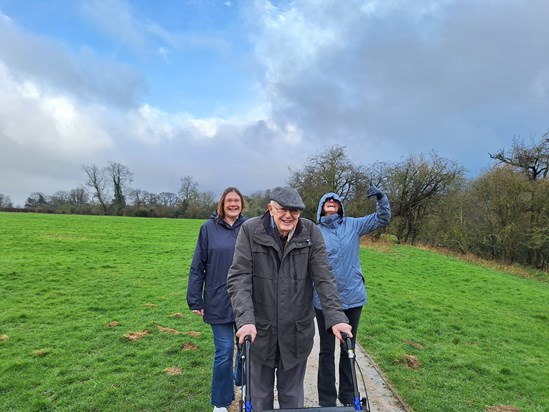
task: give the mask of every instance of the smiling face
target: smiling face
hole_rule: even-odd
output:
[[[290,209],[284,208],[274,201],[268,204],[268,207],[270,214],[273,218],[276,226],[279,232],[283,236],[287,236],[297,225],[300,216],[301,210],[297,209]]]
[[[332,198],[328,198],[324,203],[323,206],[323,210],[324,214],[328,216],[339,213],[341,207],[340,203],[336,200]]]
[[[242,211],[242,201],[240,195],[234,191],[230,191],[225,197],[223,204],[224,220],[231,224],[235,222],[238,218]]]

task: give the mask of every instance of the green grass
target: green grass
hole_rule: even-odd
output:
[[[0,411],[210,411],[209,398],[213,344],[210,328],[188,310],[185,299],[187,275],[201,221],[112,217],[0,213],[0,337]],[[512,405],[523,411],[549,411],[546,386],[549,381],[549,324],[548,319],[549,283],[522,278],[419,249],[397,245],[387,250],[362,249],[362,256],[370,300],[363,313],[359,339],[414,411],[485,411],[487,406]],[[405,355],[414,355],[420,363],[419,369],[410,369]],[[126,334],[149,330],[141,340],[129,341]],[[180,368],[181,375],[168,375],[167,368]],[[160,330],[158,326],[177,330],[177,334]],[[115,320],[119,326],[107,326]]]
[[[368,249],[362,251],[362,265],[366,273],[369,301],[364,311],[359,332],[359,340],[388,376],[400,393],[416,411],[483,411],[488,406],[511,405],[523,411],[549,411],[548,385],[549,381],[549,287],[547,283],[515,276],[478,266],[432,252],[410,247],[396,247],[387,252]]]
[[[210,329],[197,317],[188,312],[185,300],[186,276],[201,221],[31,214],[2,214],[0,219],[0,334],[10,338],[0,344],[0,411],[51,410],[100,411],[209,410],[209,382],[213,345]],[[130,341],[123,335],[144,330],[151,331],[142,340]],[[182,375],[167,375],[164,370],[171,367],[182,368]],[[157,325],[175,329],[182,333],[174,334],[159,331]],[[182,344],[189,344],[190,350],[181,351]],[[120,326],[106,326],[115,320]],[[183,313],[183,318],[173,317],[175,313]],[[186,333],[200,331],[200,336]]]

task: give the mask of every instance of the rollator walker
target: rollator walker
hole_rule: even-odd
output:
[[[345,348],[351,364],[351,371],[354,389],[354,401],[353,406],[317,407],[294,408],[290,409],[265,410],[264,412],[274,412],[278,411],[295,412],[303,411],[307,410],[323,412],[343,412],[366,411],[370,412],[370,408],[365,383],[364,386],[364,397],[361,398],[358,388],[356,372],[356,354],[350,337],[345,332],[342,335],[345,341]],[[250,374],[251,350],[251,336],[247,335],[245,339],[241,353],[242,376],[241,397],[239,405],[239,412],[253,412],[252,400],[252,396],[250,388],[251,378]]]

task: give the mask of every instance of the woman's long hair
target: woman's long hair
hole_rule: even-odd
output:
[[[245,207],[245,201],[243,196],[239,190],[235,187],[229,187],[224,190],[220,199],[217,206],[217,212],[216,223],[217,223],[225,218],[224,206],[224,202],[227,195],[231,192],[236,192],[239,197],[240,197],[241,203],[241,214]]]

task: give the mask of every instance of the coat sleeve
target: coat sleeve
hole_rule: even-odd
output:
[[[252,294],[253,286],[253,270],[252,233],[249,223],[245,222],[240,231],[237,238],[232,264],[229,270],[228,275],[227,284],[236,324],[238,329],[245,324],[255,324],[255,318]]]
[[[335,279],[328,258],[324,240],[318,227],[314,224],[310,226],[311,234],[311,243],[312,241],[310,260],[310,272],[313,279],[315,289],[319,297],[325,319],[325,324],[328,331],[336,323],[348,323],[349,321],[342,309],[340,299],[338,294]]]
[[[376,202],[376,212],[373,213],[360,218],[353,219],[358,228],[357,228],[359,235],[364,235],[369,233],[379,228],[386,226],[390,222],[391,216],[391,212],[390,203],[388,199],[387,195],[384,194],[382,198]]]
[[[193,257],[190,269],[187,292],[187,303],[190,310],[200,310],[204,308],[203,294],[206,271],[206,266],[208,258],[208,239],[206,227],[203,225],[200,230]]]

